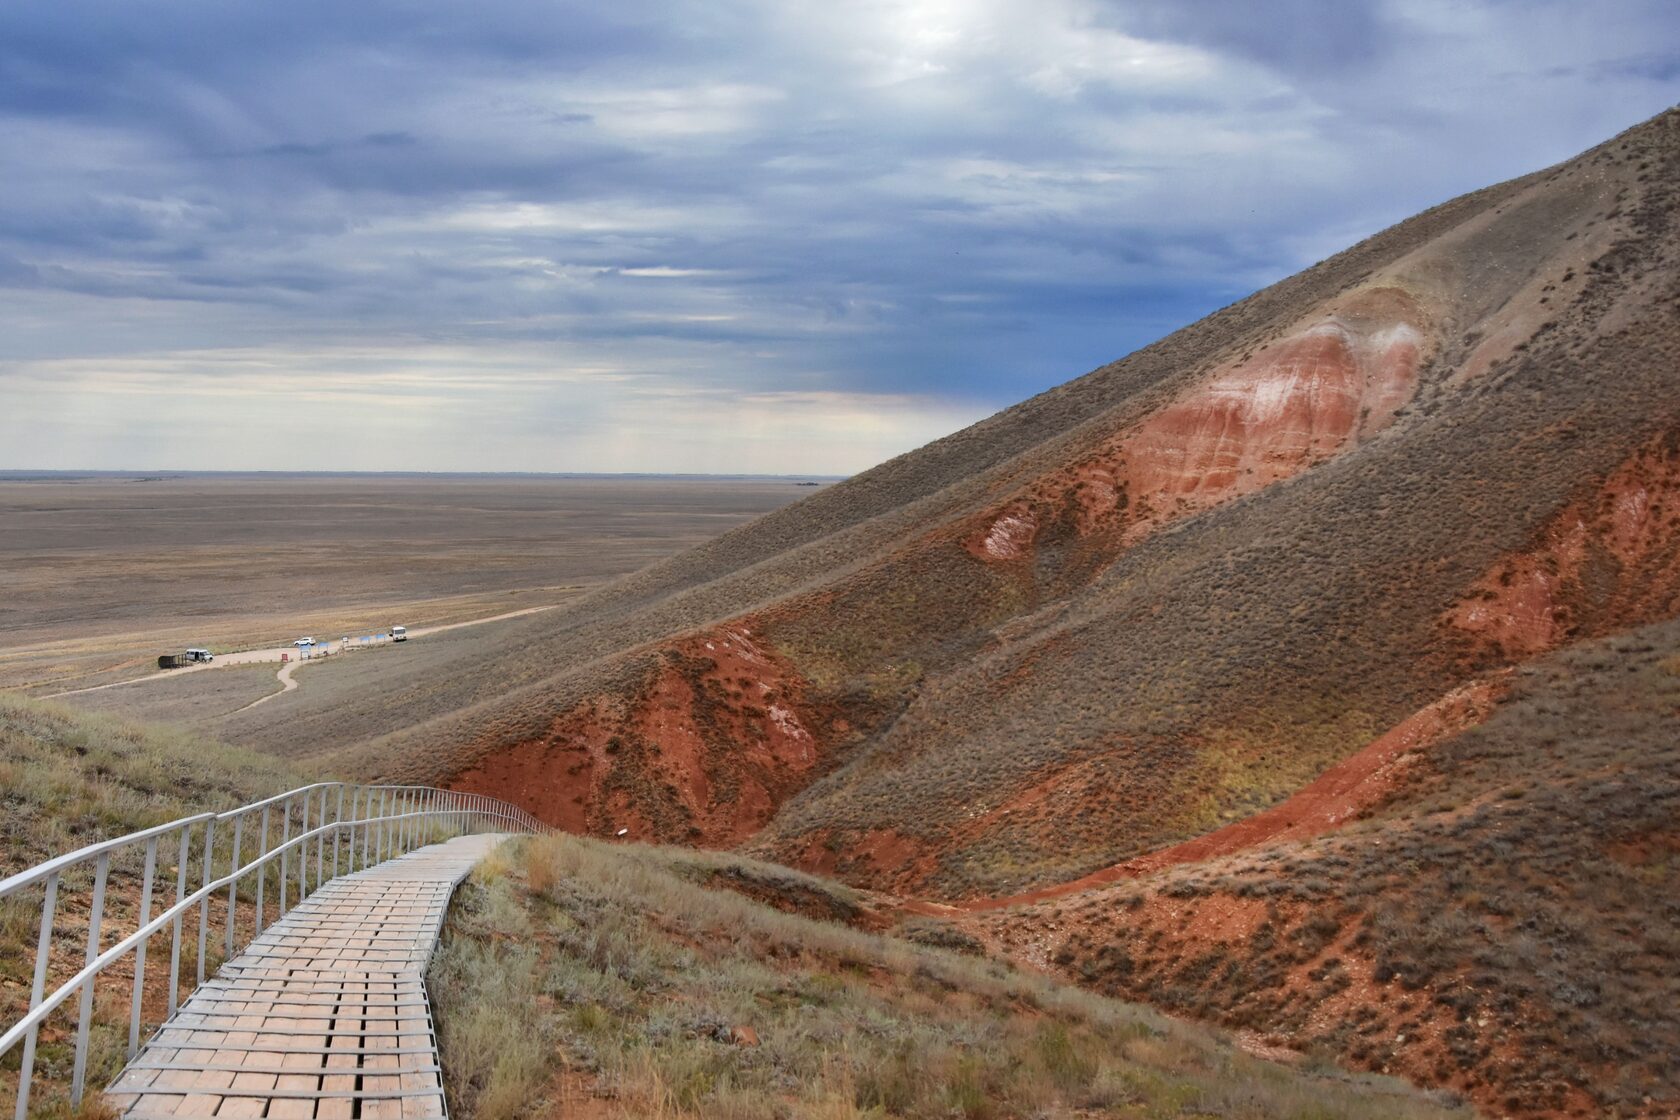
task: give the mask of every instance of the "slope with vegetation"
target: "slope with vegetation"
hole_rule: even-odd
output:
[[[829,916],[855,911],[855,897],[843,887],[750,862],[556,837],[510,843],[464,885],[428,981],[439,1008],[440,1043],[453,1112],[483,1120],[545,1115],[727,1118],[1050,1117],[1443,1117],[1465,1113],[1397,1081],[1283,1067],[1245,1056],[1227,1038],[992,962],[774,908],[733,888]]]
[[[1680,845],[1680,623],[1671,622],[1565,651],[1522,668],[1487,721],[1439,742],[1414,742],[1383,796],[1364,806],[1355,822],[1313,839],[1281,839],[1163,868],[1139,867],[1132,880],[982,917],[986,937],[1101,990],[1267,1034],[1273,1041],[1325,1051],[1360,1066],[1462,1091],[1491,1113],[1528,1116],[1673,1116],[1680,1108]]]
[[[1680,166],[1680,112],[1669,112],[1567,163],[1442,204],[1126,358],[531,621],[471,673],[436,674],[358,705],[357,727],[398,728],[334,758],[362,774],[439,780],[506,795],[568,829],[729,846],[868,885],[954,898],[1003,894],[1066,881],[1273,806],[1410,715],[1485,673],[1571,641],[1674,614],[1680,605],[1674,449],[1680,437],[1680,247],[1673,221]],[[288,742],[330,741],[335,714],[305,700],[285,713],[254,708],[242,734]]]

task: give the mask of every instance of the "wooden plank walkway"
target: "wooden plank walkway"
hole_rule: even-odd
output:
[[[107,1100],[126,1117],[241,1117],[304,1120],[399,1120],[406,1117],[442,1118],[446,1115],[436,1043],[423,977],[455,886],[505,836],[475,834],[424,848],[364,871],[331,880],[278,921],[195,992],[107,1089]]]

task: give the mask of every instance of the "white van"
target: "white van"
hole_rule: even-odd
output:
[[[391,628],[392,642],[403,642],[407,640],[407,634],[406,627],[398,625]]]

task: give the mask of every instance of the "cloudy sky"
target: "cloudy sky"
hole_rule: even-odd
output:
[[[0,467],[633,471],[850,473],[1112,359],[1443,198],[1560,160],[1680,100],[1680,24],[1672,0],[1203,0],[906,0],[902,2],[457,0],[8,0],[0,15]]]

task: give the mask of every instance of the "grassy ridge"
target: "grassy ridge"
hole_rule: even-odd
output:
[[[215,742],[195,733],[73,711],[63,706],[0,691],[0,829],[7,841],[0,855],[0,877],[84,845],[202,811],[225,809],[309,781],[297,767],[260,753]]]
[[[734,892],[701,885],[718,880],[720,856],[698,865],[691,854],[556,837],[513,842],[482,866],[461,890],[429,981],[439,1018],[440,1041],[453,1113],[478,1120],[505,1120],[559,1110],[597,1116],[775,1118],[1084,1116],[1157,1117],[1433,1117],[1459,1114],[1393,1081],[1288,1069],[1246,1057],[1217,1035],[969,955],[955,954],[781,911]],[[747,864],[738,876],[765,890],[776,869]],[[788,874],[784,882],[798,892],[819,881]]]

